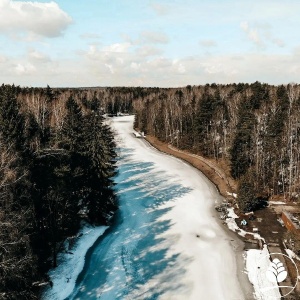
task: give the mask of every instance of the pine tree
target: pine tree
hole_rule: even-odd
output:
[[[255,175],[253,171],[249,169],[245,175],[242,175],[239,181],[238,190],[238,194],[237,192],[238,198],[238,204],[241,211],[245,212],[249,212],[256,209],[259,205],[259,201],[256,194],[254,181],[255,179]]]
[[[253,141],[252,139],[253,135],[253,131],[255,123],[255,116],[251,110],[251,106],[248,100],[244,99],[241,104],[239,111],[239,121],[237,127],[237,131],[233,143],[233,145],[230,151],[231,157],[231,172],[232,176],[236,179],[245,174],[252,163],[253,159],[251,154],[251,150],[253,146]]]

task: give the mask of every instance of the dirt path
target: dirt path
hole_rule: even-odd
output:
[[[226,174],[224,170],[211,160],[205,158],[199,155],[193,154],[186,151],[180,150],[173,146],[166,143],[160,141],[155,137],[150,135],[145,138],[150,144],[159,150],[163,152],[174,156],[183,160],[187,162],[202,172],[209,180],[215,184],[219,191],[222,196],[229,200],[234,200],[234,198],[231,194],[236,192],[236,183],[231,177]]]

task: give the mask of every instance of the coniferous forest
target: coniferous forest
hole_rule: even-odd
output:
[[[242,211],[250,211],[260,205],[260,201],[274,195],[279,195],[287,201],[298,201],[300,190],[300,86],[295,84],[275,86],[255,82],[250,84],[187,86],[183,88],[79,88],[75,89],[33,88],[21,88],[17,86],[1,85],[0,90],[0,222],[1,229],[0,248],[0,299],[39,299],[41,284],[48,281],[46,274],[49,269],[57,265],[57,256],[66,240],[75,237],[83,221],[96,225],[109,223],[118,204],[114,189],[113,177],[116,173],[116,151],[112,133],[105,121],[103,114],[136,113],[134,127],[167,143],[214,160],[226,167],[237,183],[238,204]]]
[[[108,223],[117,207],[117,201],[113,186],[113,177],[116,172],[115,162],[116,154],[112,133],[108,126],[104,124],[99,104],[95,96],[88,98],[79,93],[75,94],[71,91],[55,91],[48,87],[44,89],[27,89],[3,84],[0,88],[0,232],[0,299],[39,299],[40,286],[48,280],[46,272],[57,265],[57,255],[66,240],[76,236],[82,221],[96,225]]]

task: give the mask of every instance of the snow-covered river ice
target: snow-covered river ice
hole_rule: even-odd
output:
[[[241,254],[242,243],[224,229],[215,215],[213,207],[221,199],[215,187],[199,172],[184,162],[159,152],[142,139],[135,138],[132,133],[133,116],[113,118],[112,126],[115,131],[118,148],[118,174],[115,178],[120,207],[114,218],[114,222],[87,252],[84,267],[77,280],[73,293],[66,299],[101,299],[105,300],[128,299],[223,299],[234,300],[251,299],[251,296],[244,296],[249,292],[249,286],[244,286],[247,278],[238,262]]]

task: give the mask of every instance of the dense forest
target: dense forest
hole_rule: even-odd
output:
[[[63,250],[64,241],[74,239],[83,221],[94,225],[107,224],[117,207],[117,200],[114,190],[113,177],[116,172],[115,162],[116,154],[112,133],[102,117],[102,109],[96,93],[79,90],[54,90],[49,87],[43,89],[25,88],[6,85],[1,85],[0,90],[0,234],[0,299],[39,299],[41,287],[48,281],[46,274],[49,269],[57,265],[57,253]],[[125,110],[129,109],[126,99],[122,101],[113,100]],[[111,102],[110,107],[113,113],[115,103]]]
[[[161,89],[135,100],[133,104],[136,114],[135,127],[179,148],[200,154],[230,168],[230,174],[238,183],[238,203],[241,211],[249,211],[259,206],[261,200],[273,195],[280,195],[287,201],[298,200],[300,189],[299,177],[300,173],[300,86],[295,84],[273,86],[256,82],[252,84],[242,84],[193,86],[177,89]]]

